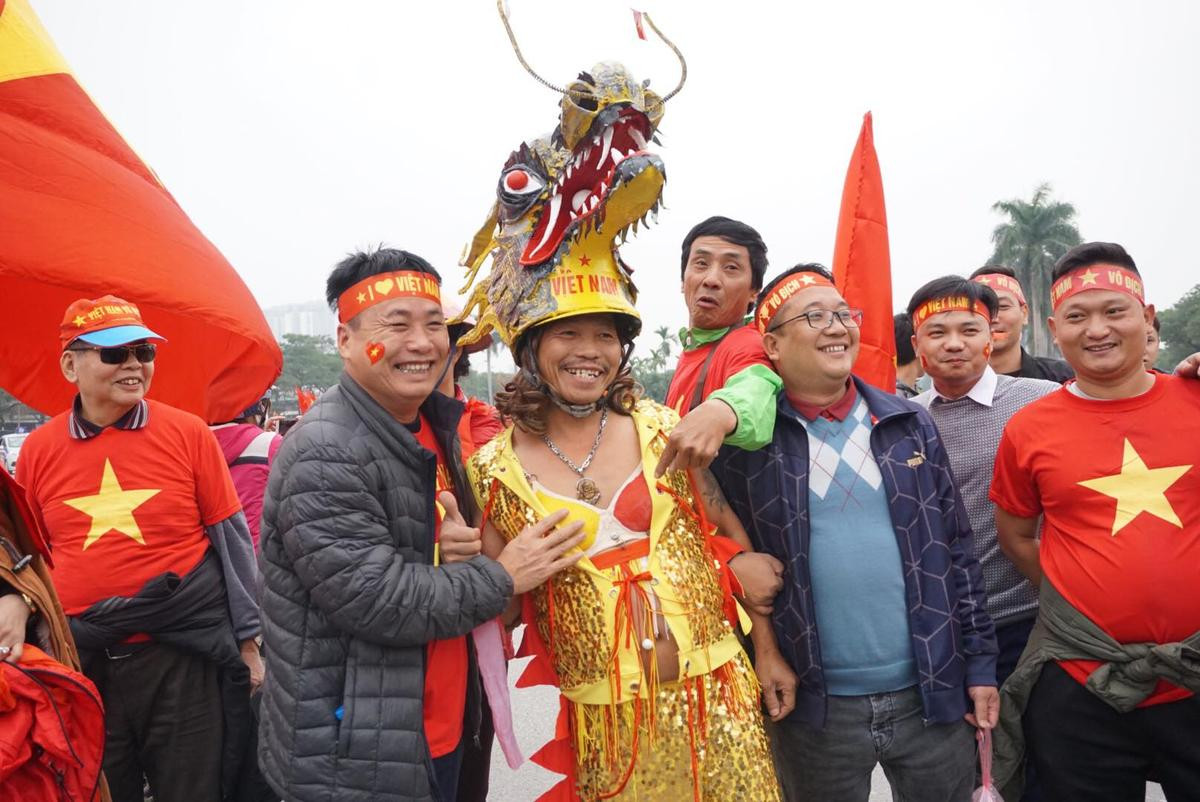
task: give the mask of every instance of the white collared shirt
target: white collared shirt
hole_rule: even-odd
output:
[[[997,373],[988,365],[979,379],[964,396],[988,408],[992,406],[998,381]],[[937,391],[936,382],[933,388],[918,395],[911,400],[928,409],[935,398],[940,398],[946,402],[954,400]]]

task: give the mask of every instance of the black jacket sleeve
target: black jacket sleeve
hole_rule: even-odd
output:
[[[383,506],[373,491],[378,482],[347,448],[315,443],[299,451],[287,466],[275,522],[283,547],[299,578],[314,602],[335,625],[359,638],[391,646],[409,646],[460,636],[501,613],[514,590],[510,576],[499,564],[485,557],[438,567],[409,559],[397,548]],[[410,491],[414,508],[424,504],[414,482]]]

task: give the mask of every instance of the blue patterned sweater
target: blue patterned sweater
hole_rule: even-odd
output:
[[[967,687],[995,684],[996,644],[993,624],[986,611],[984,583],[971,543],[971,528],[934,423],[926,411],[914,403],[873,388],[854,377],[857,391],[867,404],[872,422],[869,444],[880,472],[903,567],[907,616],[926,722],[947,723],[959,720],[967,710]],[[772,622],[782,653],[800,679],[794,717],[816,726],[824,724],[827,693],[811,576],[809,493],[810,475],[809,437],[804,420],[780,392],[773,442],[754,452],[724,446],[711,468],[757,549],[775,556],[785,564],[784,586],[775,600]]]

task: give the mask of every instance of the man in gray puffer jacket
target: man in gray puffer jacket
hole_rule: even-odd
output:
[[[463,635],[502,612],[514,595],[529,590],[578,559],[579,526],[555,528],[560,516],[529,527],[494,561],[480,555],[478,530],[465,525],[458,509],[473,517],[472,501],[462,470],[456,428],[464,406],[433,391],[450,346],[438,298],[440,278],[424,259],[404,251],[385,249],[348,256],[330,275],[326,296],[339,314],[338,347],[346,369],[337,385],[326,392],[286,438],[273,465],[265,498],[261,542],[261,598],[267,668],[260,727],[260,763],[268,783],[287,800],[373,802],[454,800],[463,740],[472,736],[470,720],[479,707],[463,696],[479,684]]]

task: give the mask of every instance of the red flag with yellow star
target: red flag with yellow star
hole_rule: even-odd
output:
[[[139,306],[147,325],[169,341],[160,350],[150,397],[197,414],[211,422],[228,420],[262,396],[282,369],[282,355],[256,302],[234,269],[194,225],[150,169],[138,157],[88,97],[25,0],[0,0],[0,223],[0,298],[5,299],[6,336],[0,340],[0,385],[23,402],[47,414],[65,410],[74,392],[59,372],[57,327],[68,304],[79,298],[115,294]]]
[[[846,174],[834,252],[833,271],[836,285],[850,306],[864,310],[864,319],[861,326],[861,342],[854,373],[867,382],[888,392],[894,392],[896,377],[896,347],[894,339],[889,245],[882,179],[874,144],[872,115],[869,111],[864,117],[862,127]]]

